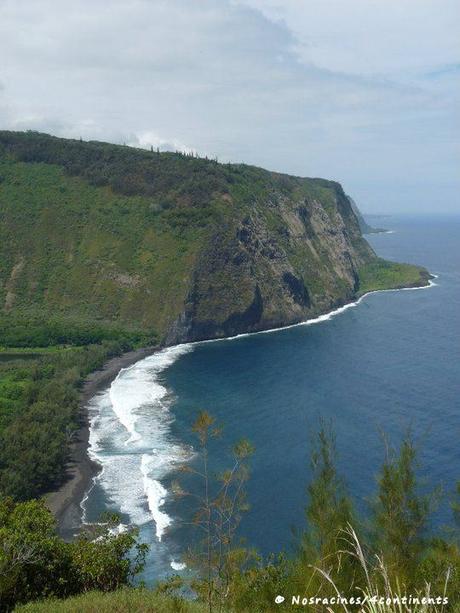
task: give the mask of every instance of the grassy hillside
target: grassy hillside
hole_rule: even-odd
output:
[[[359,288],[359,269],[376,259],[362,235],[354,212],[340,185],[330,181],[287,176],[244,165],[219,164],[215,161],[171,153],[161,153],[102,143],[67,140],[36,133],[0,132],[0,345],[43,345],[43,336],[64,338],[71,330],[98,340],[126,335],[170,342],[225,335],[230,333],[292,323],[352,299]],[[22,328],[26,339],[9,339],[9,330]],[[42,326],[55,328],[39,336]]]
[[[76,323],[88,321],[116,322],[129,329],[140,328],[152,335],[164,329],[181,306],[187,289],[188,273],[204,238],[205,228],[201,220],[180,213],[175,216],[172,211],[157,215],[147,197],[115,195],[109,188],[94,187],[78,177],[68,177],[60,167],[41,163],[31,164],[1,160],[0,165],[1,185],[0,205],[2,217],[0,228],[0,303],[5,314],[70,318]]]
[[[424,268],[409,264],[389,262],[380,258],[377,258],[359,269],[359,275],[360,281],[359,294],[361,295],[369,291],[417,287],[428,284],[431,275]]]
[[[391,264],[377,258],[363,237],[350,201],[339,184],[329,181],[288,176],[245,165],[224,164],[178,153],[163,153],[101,143],[61,139],[42,134],[0,131],[0,492],[22,499],[37,495],[62,479],[69,445],[78,422],[78,393],[83,377],[111,354],[135,347],[220,337],[295,323],[340,306],[365,291],[428,283],[428,272],[413,266]]]

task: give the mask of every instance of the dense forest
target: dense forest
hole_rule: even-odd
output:
[[[258,191],[263,192],[276,186],[288,193],[302,185],[304,179],[268,171],[243,164],[221,164],[215,159],[202,158],[191,154],[153,151],[100,142],[64,139],[32,131],[20,132],[0,131],[0,145],[4,152],[17,161],[62,166],[67,175],[82,177],[93,186],[108,186],[116,193],[128,196],[146,196],[158,199],[159,208],[201,207],[210,202],[215,193],[228,193],[230,185],[240,185],[240,201],[249,200]],[[309,179],[311,195],[320,195],[323,189],[329,189],[333,182],[322,179]]]
[[[64,478],[70,445],[80,425],[79,390],[85,376],[102,365],[110,357],[122,353],[133,346],[127,341],[105,341],[100,343],[81,346],[53,346],[44,350],[0,351],[0,496],[12,496],[18,500],[25,500],[40,495],[59,483]]]

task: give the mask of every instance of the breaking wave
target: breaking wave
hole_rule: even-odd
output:
[[[93,487],[98,485],[109,502],[110,506],[127,517],[129,522],[141,526],[153,521],[157,540],[161,540],[173,520],[162,508],[169,494],[161,481],[176,467],[191,458],[192,451],[172,438],[170,426],[174,418],[170,411],[172,398],[161,377],[163,371],[182,355],[192,350],[192,344],[185,344],[160,351],[121,371],[108,389],[92,399],[89,407],[90,421],[89,456],[103,468],[94,479]],[[89,495],[87,494],[82,504],[86,521],[87,502]]]

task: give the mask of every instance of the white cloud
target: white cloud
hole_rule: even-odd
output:
[[[458,46],[455,36],[460,20],[453,0],[263,0],[203,0],[196,4],[182,0],[80,0],[59,4],[52,0],[3,0],[0,10],[0,83],[0,118],[2,127],[17,129],[34,128],[65,136],[129,143],[138,146],[193,150],[226,160],[243,161],[302,175],[325,176],[341,180],[349,192],[366,197],[364,208],[380,207],[393,189],[393,202],[406,189],[405,206],[432,206],[432,199],[424,201],[424,194],[438,186],[457,183],[458,135],[453,127],[458,119]]]
[[[146,131],[139,134],[132,135],[126,144],[130,146],[148,149],[152,148],[161,150],[162,151],[178,151],[189,154],[197,152],[194,149],[177,140],[164,138],[151,131]]]
[[[460,38],[457,33],[460,20],[460,3],[456,0],[256,0],[234,0],[234,5],[246,5],[258,10],[271,20],[285,23],[296,39],[293,48],[303,61],[329,70],[362,75],[401,75],[434,69],[438,66],[458,61],[460,53]]]

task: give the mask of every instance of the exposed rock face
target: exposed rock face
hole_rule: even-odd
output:
[[[13,265],[10,276],[6,284],[6,294],[5,298],[4,309],[6,312],[10,311],[13,307],[16,295],[15,294],[15,286],[20,275],[24,267],[25,261],[24,257],[21,256],[17,263]]]
[[[352,209],[355,214],[357,218],[360,229],[363,234],[373,234],[386,232],[386,230],[381,228],[376,228],[369,225],[364,218],[355,201],[349,196],[347,197],[351,205]]]
[[[358,287],[358,268],[376,256],[362,237],[358,223],[347,198],[338,184],[335,184],[335,198],[326,205],[315,198],[288,199],[279,192],[273,192],[269,200],[255,203],[249,215],[237,218],[217,231],[198,259],[183,311],[171,327],[166,339],[167,344],[233,335],[296,323],[338,306],[353,298]]]
[[[379,260],[362,236],[355,206],[337,182],[291,176],[241,164],[226,164],[176,153],[158,153],[102,143],[68,140],[37,133],[0,131],[0,320],[27,323],[31,319],[56,326],[103,331],[108,339],[121,333],[138,338],[145,337],[166,344],[221,337],[288,325],[325,313],[366,291],[410,284],[427,284],[426,271]]]

